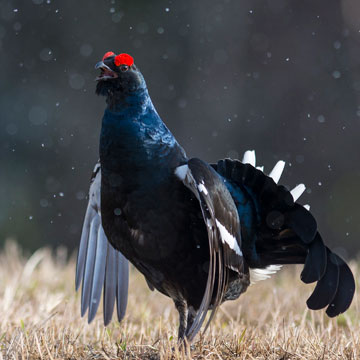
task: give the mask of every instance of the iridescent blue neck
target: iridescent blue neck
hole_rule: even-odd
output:
[[[151,173],[154,177],[154,170],[166,164],[166,168],[171,168],[176,166],[181,162],[185,161],[186,157],[184,150],[180,147],[176,140],[159,116],[154,107],[146,89],[119,97],[116,106],[108,107],[105,111],[102,123],[102,127],[100,141],[100,156],[102,167],[102,171],[110,171],[123,174],[126,178],[126,173],[133,174],[136,169],[141,169],[142,174]]]
[[[154,108],[146,87],[145,88],[141,88],[131,92],[117,92],[112,94],[107,97],[107,103],[108,105],[106,111],[113,113],[116,116],[121,116],[126,113],[127,116],[132,115],[136,117],[139,117],[150,107]]]

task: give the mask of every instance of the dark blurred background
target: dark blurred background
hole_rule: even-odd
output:
[[[105,102],[94,94],[96,72],[93,67],[106,51],[131,53],[146,78],[151,96],[160,114],[189,155],[212,161],[225,157],[241,157],[246,149],[256,149],[258,162],[269,171],[277,160],[283,159],[288,163],[281,183],[291,187],[303,181],[307,186],[307,192],[302,198],[302,203],[310,203],[324,239],[346,256],[354,256],[360,248],[360,166],[359,162],[360,106],[360,4],[358,0],[289,1],[281,0],[120,1],[16,0],[0,2],[1,127],[0,210],[0,242],[13,237],[29,251],[44,245],[76,247],[79,241],[91,171],[98,158],[98,138]]]

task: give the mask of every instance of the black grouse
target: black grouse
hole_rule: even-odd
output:
[[[100,158],[92,176],[87,210],[83,227],[76,268],[76,290],[82,284],[81,309],[82,317],[88,309],[88,322],[94,318],[103,292],[104,322],[106,326],[110,322],[115,304],[119,321],[124,317],[127,304],[128,282],[128,259],[144,276],[149,286],[172,298],[180,315],[179,338],[192,340],[201,328],[208,311],[212,310],[208,325],[221,302],[238,298],[252,282],[269,277],[284,264],[305,264],[300,279],[306,283],[318,282],[306,305],[313,310],[325,308],[328,316],[333,317],[345,311],[351,304],[355,288],[352,272],[344,261],[325,246],[317,228],[316,221],[307,208],[295,202],[306,187],[301,184],[291,191],[277,184],[285,164],[280,160],[268,177],[260,168],[255,168],[255,152],[246,152],[243,161],[226,159],[210,164],[196,158],[190,159],[160,118],[152,103],[143,77],[130,55],[108,52],[96,66],[100,71],[97,81],[96,94],[106,96],[107,107],[102,120],[100,140]]]

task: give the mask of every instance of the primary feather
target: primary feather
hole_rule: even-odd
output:
[[[101,293],[103,290],[103,310],[104,324],[107,325],[111,320],[116,299],[118,318],[120,322],[123,318],[126,310],[128,290],[128,260],[108,242],[101,223],[100,199],[101,181],[101,172],[99,161],[95,166],[91,179],[91,183],[89,193],[89,200],[84,222],[77,259],[75,286],[77,291],[82,283],[81,309],[81,314],[83,317],[89,308],[88,319],[90,323],[94,318],[96,313],[101,299]]]

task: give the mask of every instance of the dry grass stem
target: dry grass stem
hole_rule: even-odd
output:
[[[0,359],[236,359],[360,359],[359,299],[356,294],[351,308],[344,314],[335,319],[328,319],[323,311],[313,312],[306,309],[306,300],[311,292],[311,286],[303,285],[299,278],[301,267],[287,267],[272,278],[251,287],[239,300],[227,303],[221,307],[208,332],[197,337],[188,352],[177,347],[177,313],[171,301],[157,292],[151,292],[140,274],[132,268],[130,283],[129,303],[126,317],[121,324],[113,321],[107,328],[103,327],[101,309],[92,324],[88,325],[86,319],[80,318],[80,295],[74,291],[74,279],[75,263],[74,258],[67,262],[65,250],[58,250],[54,256],[48,249],[40,249],[30,257],[23,256],[19,248],[14,243],[8,243],[0,256],[1,285],[0,290]],[[357,280],[359,271],[354,261],[351,266]]]

